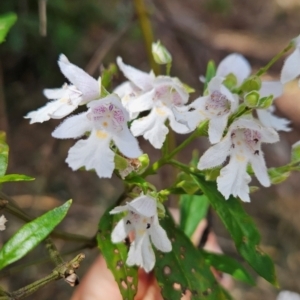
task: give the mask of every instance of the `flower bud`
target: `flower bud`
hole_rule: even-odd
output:
[[[228,74],[223,82],[224,85],[230,90],[237,85],[237,79],[235,75],[231,73],[229,74]]]
[[[260,96],[258,92],[257,91],[253,91],[245,95],[244,101],[247,106],[248,107],[253,108],[257,108],[258,104],[259,104],[259,100]]]
[[[156,63],[161,64],[168,64],[172,62],[172,57],[168,50],[162,45],[160,41],[159,41],[155,43],[152,43],[152,54]]]
[[[273,95],[269,95],[271,96],[261,98],[260,100],[259,98],[258,108],[262,109],[266,109],[270,107],[272,105],[273,101]]]
[[[261,86],[261,82],[260,78],[255,76],[256,77],[251,77],[244,81],[242,85],[241,86],[241,90],[246,93],[249,92],[253,91],[257,91],[260,90]]]

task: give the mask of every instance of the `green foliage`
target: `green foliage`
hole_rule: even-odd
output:
[[[234,259],[226,255],[222,254],[217,254],[208,252],[203,250],[199,250],[204,258],[207,264],[212,266],[218,270],[225,273],[230,274],[234,279],[245,282],[246,283],[251,285],[255,285],[255,281],[245,268],[238,262]]]
[[[155,273],[158,282],[161,287],[161,292],[165,300],[166,299],[174,300],[181,299],[182,294],[192,294],[192,299],[219,300],[232,298],[219,286],[210,270],[210,265],[206,264],[204,258],[191,242],[189,238],[179,229],[175,225],[169,214],[164,219],[160,221],[161,226],[165,229],[172,243],[172,251],[168,253],[163,253],[155,249],[156,258]]]
[[[259,247],[260,237],[259,233],[253,221],[250,217],[244,210],[239,200],[231,196],[227,201],[218,190],[215,182],[206,182],[202,176],[200,175],[194,176],[195,182],[197,182],[205,195],[209,198],[210,203],[221,219],[235,243],[237,250],[242,256],[257,273],[271,283],[276,286],[278,285],[275,272],[274,265],[270,257],[263,252]]]
[[[180,227],[188,237],[191,237],[198,225],[201,220],[206,216],[209,206],[209,201],[205,195],[196,196],[198,195],[181,195],[179,205],[180,203]]]
[[[268,170],[268,174],[271,180],[272,184],[278,184],[284,181],[289,178],[290,174],[291,168],[290,166],[281,166],[283,167],[273,168],[269,168]]]
[[[8,174],[10,175],[5,175],[1,177],[0,178],[0,183],[8,182],[23,181],[31,181],[36,179],[34,178],[29,176],[18,174]]]
[[[9,148],[7,144],[6,143],[6,136],[5,132],[1,131],[0,132],[0,176],[4,176],[6,172],[8,163],[8,156]]]
[[[0,15],[0,43],[3,43],[5,40],[5,38],[8,33],[10,29],[14,24],[17,20],[17,15],[14,13],[6,13],[8,14]]]
[[[41,241],[45,239],[58,224],[63,220],[67,213],[71,205],[72,200],[68,200],[65,204],[50,211],[30,222],[26,224],[11,237],[3,246],[0,251],[0,269],[2,269],[6,266],[18,260],[24,256],[30,251],[36,247]]]
[[[0,183],[19,181],[30,181],[34,180],[34,178],[24,175],[17,174],[13,174],[5,175],[7,169],[8,163],[9,146],[6,143],[6,136],[5,132],[1,131],[0,132]]]
[[[128,252],[127,246],[123,243],[113,244],[111,240],[111,234],[113,229],[116,225],[119,220],[123,217],[122,214],[110,215],[109,212],[112,208],[109,208],[105,213],[100,220],[98,227],[97,242],[103,256],[106,261],[108,267],[111,271],[119,287],[119,289],[124,299],[133,300],[135,295],[137,291],[138,275],[138,269],[135,267],[130,267],[126,265],[126,261]]]
[[[207,65],[206,73],[205,75],[204,92],[207,88],[208,83],[212,80],[211,79],[216,75],[216,68],[215,64],[213,60],[210,60]]]

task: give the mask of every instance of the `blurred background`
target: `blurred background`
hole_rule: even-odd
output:
[[[68,215],[59,228],[66,231],[92,237],[96,232],[99,218],[105,209],[115,201],[122,191],[122,183],[116,178],[100,181],[94,172],[73,172],[64,162],[69,148],[74,144],[74,140],[55,140],[50,134],[61,121],[51,120],[42,124],[29,125],[29,121],[23,118],[28,112],[44,105],[47,100],[42,94],[42,89],[59,87],[66,82],[57,65],[58,56],[62,52],[74,63],[95,77],[99,77],[102,64],[105,68],[119,56],[123,56],[124,62],[146,71],[150,69],[141,30],[134,9],[133,2],[129,0],[55,0],[41,1],[17,0],[13,1],[1,0],[0,5],[0,14],[12,11],[18,15],[18,20],[11,30],[5,43],[0,46],[0,129],[6,131],[10,148],[9,173],[25,174],[37,178],[31,183],[8,183],[3,186],[3,191],[15,199],[22,208],[34,217],[72,198],[73,204]],[[147,4],[153,27],[155,40],[160,39],[173,55],[172,74],[197,90],[191,97],[191,101],[200,95],[203,87],[198,78],[204,74],[208,60],[213,59],[217,63],[229,53],[238,52],[244,55],[253,66],[253,72],[265,64],[288,44],[289,40],[300,34],[300,0],[266,0],[262,1],[242,0],[148,0]],[[293,174],[286,182],[268,189],[262,189],[251,195],[252,203],[243,205],[256,222],[262,235],[262,247],[275,261],[280,288],[300,292],[300,198],[300,174]],[[284,96],[275,101],[278,115],[292,119],[293,132],[281,133],[281,141],[275,145],[264,147],[268,167],[279,166],[290,161],[290,146],[300,139],[300,93],[296,82],[287,86]],[[45,247],[41,246],[14,265],[11,273],[5,270],[0,272],[0,284],[7,290],[15,290],[48,274],[53,267],[49,262],[27,268],[15,274],[16,266],[47,257]],[[250,287],[236,282],[231,293],[237,300],[276,299],[278,291],[262,279],[258,278],[256,287]],[[32,299],[53,299],[53,294],[58,299],[69,299],[73,290],[62,281],[58,281],[37,292]],[[213,215],[213,229],[224,252],[238,258],[234,246],[221,222]],[[0,236],[0,243],[5,242],[23,223],[7,214],[7,228]],[[201,153],[209,146],[205,138],[196,141],[181,154],[181,160],[187,163],[191,158],[192,149],[197,148]],[[159,188],[167,187],[170,182],[169,169],[165,168],[152,181]],[[98,253],[97,249],[83,251],[87,257],[78,272],[81,277]],[[142,149],[150,155],[152,162],[159,157],[159,152],[140,139]],[[64,253],[76,248],[79,244],[55,240],[57,247]],[[274,65],[265,77],[278,80],[283,59]],[[43,26],[42,6],[46,5],[47,24]],[[113,79],[115,87],[125,79],[119,74]],[[178,136],[178,143],[186,137]],[[64,258],[69,259],[79,252]]]

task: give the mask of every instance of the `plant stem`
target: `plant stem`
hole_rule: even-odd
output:
[[[286,53],[292,48],[294,47],[294,43],[292,40],[288,45],[287,47],[286,47],[274,57],[273,57],[267,65],[259,69],[255,75],[258,76],[260,76],[267,72],[272,65]]]
[[[142,176],[145,177],[149,175],[155,174],[157,170],[165,164],[167,164],[169,161],[171,159],[179,152],[183,149],[197,137],[207,135],[207,133],[208,121],[203,121],[197,128],[188,138],[177,147],[168,155],[167,156],[160,159],[147,169]]]
[[[16,203],[13,199],[2,192],[0,192],[0,199],[2,199],[6,202],[2,202],[4,209],[21,220],[25,222],[30,222],[34,219],[28,215],[19,208]],[[76,242],[82,242],[87,243],[91,241],[91,239],[84,236],[69,233],[57,230],[54,230],[51,234],[51,236],[65,240],[68,240]],[[0,202],[0,206],[1,208],[1,204]]]
[[[73,275],[77,276],[74,271],[79,267],[81,262],[85,258],[84,254],[80,254],[71,260],[71,261],[61,264],[54,269],[51,274],[47,275],[47,276],[28,285],[19,289],[19,290],[9,293],[7,292],[8,296],[0,296],[0,300],[9,300],[14,299],[16,300],[25,298],[35,292],[39,289],[51,282],[58,279],[63,278],[72,286],[72,282],[68,281],[68,277]]]
[[[152,55],[152,44],[154,40],[154,37],[152,28],[148,13],[144,0],[133,0],[134,4],[136,13],[138,17],[140,25],[144,39],[146,49],[149,63],[150,63],[152,69],[157,76],[160,72],[160,67],[156,64]]]

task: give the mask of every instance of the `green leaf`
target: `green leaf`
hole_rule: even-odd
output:
[[[218,270],[225,273],[230,274],[234,279],[239,280],[251,285],[255,285],[255,281],[245,268],[238,262],[234,259],[226,255],[222,254],[217,254],[208,252],[201,249],[200,250],[201,254],[204,258],[207,264],[208,264],[214,267]]]
[[[216,68],[215,64],[213,60],[210,60],[207,65],[206,73],[205,77],[204,92],[206,89],[208,84],[211,80],[216,74]]]
[[[8,156],[9,148],[7,144],[6,143],[6,136],[5,132],[1,131],[0,132],[0,176],[4,176],[6,172],[8,163]]]
[[[30,251],[36,247],[41,241],[45,239],[58,224],[62,221],[71,205],[72,200],[68,200],[65,204],[50,211],[41,216],[34,220],[26,224],[15,233],[4,245],[0,251],[0,269],[2,269],[6,266],[18,260],[24,256]]]
[[[292,163],[296,163],[300,162],[300,142],[295,143],[292,147],[291,160]]]
[[[5,175],[1,177],[0,178],[0,183],[8,182],[21,181],[31,181],[36,179],[34,178],[29,176],[17,174],[8,174],[10,175]]]
[[[123,243],[112,244],[111,239],[111,233],[113,229],[117,223],[123,216],[122,214],[110,215],[109,212],[112,208],[109,208],[105,213],[100,220],[98,227],[97,242],[103,256],[106,261],[108,267],[111,271],[119,287],[119,289],[124,299],[133,300],[135,295],[137,291],[138,275],[138,269],[135,267],[130,267],[126,265],[126,261],[128,252],[127,246]]]
[[[187,236],[191,237],[194,232],[202,219],[206,216],[209,205],[209,201],[205,195],[198,196],[196,195],[181,195],[179,205],[180,203],[180,215],[181,217],[180,222],[180,226]]]
[[[13,26],[17,19],[17,15],[14,13],[6,13],[8,14],[4,14],[0,15],[0,43],[4,42],[5,40],[5,38],[9,31],[12,26]]]
[[[219,285],[210,270],[210,266],[205,262],[204,258],[191,242],[189,238],[179,229],[175,225],[169,214],[164,219],[160,221],[161,226],[165,229],[172,243],[172,251],[168,253],[163,253],[155,249],[156,259],[155,272],[156,278],[161,288],[161,292],[164,299],[179,300],[183,294],[192,294],[192,299],[219,300],[232,299]]]
[[[268,169],[268,174],[271,180],[272,184],[278,184],[288,179],[290,175],[290,167],[288,166],[281,166],[283,167],[273,168]]]
[[[109,89],[110,88],[113,77],[115,75],[119,72],[118,71],[117,67],[115,63],[110,63],[108,67],[109,68],[104,69],[101,74],[101,81],[102,85],[105,89]]]
[[[276,286],[278,285],[275,272],[274,265],[270,257],[263,252],[259,247],[260,235],[253,221],[250,217],[244,210],[239,200],[231,196],[227,201],[218,190],[215,182],[206,182],[201,175],[193,176],[193,177],[209,200],[211,205],[218,214],[234,241],[238,251],[242,256],[257,273],[271,283]]]

